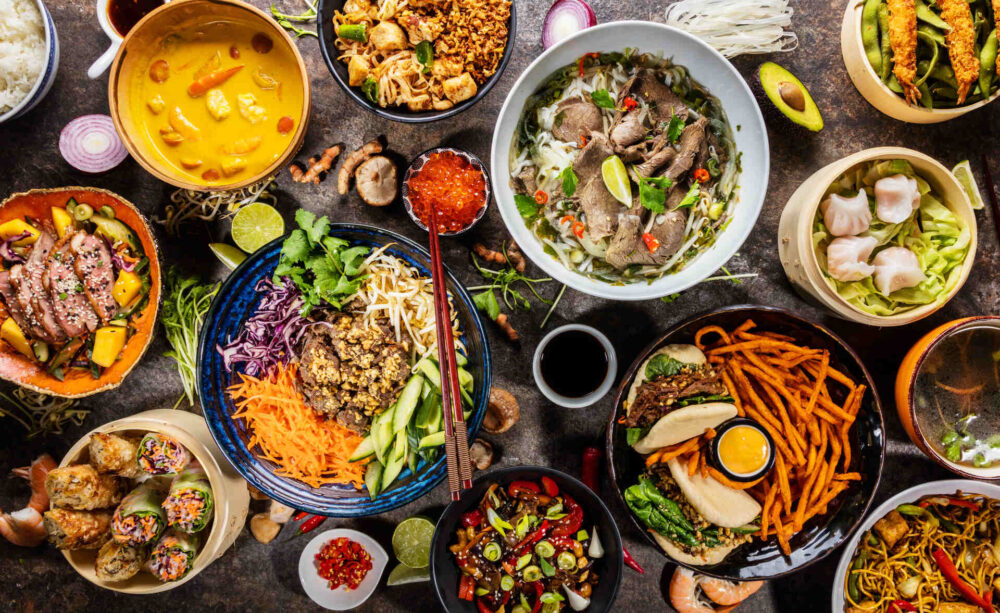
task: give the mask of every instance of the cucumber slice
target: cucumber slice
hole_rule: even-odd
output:
[[[420,442],[420,448],[424,448],[435,447],[443,445],[445,441],[445,434],[442,430],[428,435],[422,438]]]
[[[417,454],[415,449],[410,448],[407,456],[407,465],[410,470],[412,474],[416,475],[417,471]]]
[[[390,462],[385,468],[382,477],[381,485],[382,491],[385,491],[395,480],[399,475],[406,462],[405,454],[400,458]]]
[[[375,453],[375,447],[373,438],[370,433],[357,447],[349,458],[349,462],[356,462],[369,457]]]
[[[416,369],[424,373],[424,374],[435,388],[440,389],[441,383],[440,372],[436,363],[429,358],[424,358],[417,362]]]
[[[393,418],[393,432],[399,432],[404,429],[410,421],[420,399],[420,393],[424,383],[424,377],[419,373],[412,376],[406,384],[397,400]]]
[[[430,393],[422,402],[414,421],[417,427],[426,430],[433,421],[435,412],[440,413],[441,400],[439,395],[436,390]]]
[[[106,237],[113,242],[120,241],[126,243],[133,249],[139,250],[139,243],[133,231],[121,221],[100,216],[92,216],[88,221],[92,223],[96,226],[96,233]]]
[[[474,388],[474,378],[472,374],[463,368],[459,367],[458,371],[460,387],[463,391],[472,392]]]
[[[405,430],[403,430],[395,434],[392,451],[389,455],[389,463],[391,464],[396,461],[401,460],[405,461],[408,448],[407,436]]]
[[[468,358],[460,351],[456,347],[455,357],[456,355],[456,362],[459,367],[465,367],[468,363]]]
[[[369,492],[370,497],[373,501],[379,492],[383,473],[383,465],[377,461],[372,461],[367,467],[365,477],[365,484]]]

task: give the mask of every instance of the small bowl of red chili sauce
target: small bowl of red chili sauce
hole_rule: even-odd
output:
[[[415,158],[405,173],[402,188],[402,199],[407,212],[417,226],[427,231],[431,202],[437,212],[439,236],[458,236],[471,230],[485,214],[491,198],[490,180],[486,168],[478,158],[470,153],[452,148],[436,148],[424,152]]]
[[[388,562],[388,555],[376,541],[363,533],[347,529],[332,529],[319,534],[305,547],[300,557],[299,568],[300,581],[307,595],[320,606],[330,610],[349,610],[358,607],[368,599],[379,585],[381,576]]]

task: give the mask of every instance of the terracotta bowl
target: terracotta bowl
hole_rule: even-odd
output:
[[[311,91],[309,77],[302,57],[293,41],[277,22],[260,10],[239,0],[173,0],[151,12],[134,26],[124,38],[110,71],[108,90],[110,113],[117,131],[129,153],[147,171],[158,179],[181,188],[197,191],[224,191],[237,190],[257,183],[272,176],[289,164],[304,142],[311,110]],[[143,70],[147,64],[148,52],[166,33],[179,30],[201,22],[227,19],[248,21],[270,36],[274,43],[288,48],[296,60],[303,96],[302,115],[285,152],[268,167],[254,175],[242,178],[236,177],[232,182],[209,185],[193,182],[158,160],[151,145],[138,136],[139,130],[130,110],[131,84],[136,70]]]
[[[64,207],[70,198],[89,204],[96,210],[105,205],[113,209],[116,217],[131,228],[137,236],[150,263],[150,286],[148,304],[133,322],[135,333],[130,337],[119,358],[111,367],[105,368],[100,378],[95,379],[88,373],[70,369],[62,381],[50,375],[40,363],[26,357],[6,342],[0,342],[0,378],[42,393],[69,398],[82,397],[115,388],[120,384],[144,355],[154,335],[161,293],[161,270],[157,245],[146,219],[133,204],[114,193],[103,189],[80,187],[65,187],[53,189],[40,189],[14,194],[0,204],[0,222],[27,216],[46,219],[51,215],[50,207]]]
[[[1000,96],[1000,89],[989,98],[955,108],[929,109],[907,103],[904,98],[890,89],[878,76],[866,57],[861,37],[861,20],[865,0],[849,0],[844,16],[841,33],[841,51],[849,75],[856,88],[867,101],[878,110],[888,116],[904,122],[926,124],[944,122],[961,116],[988,104]]]
[[[916,380],[925,359],[932,354],[942,341],[953,334],[974,326],[987,326],[1000,328],[1000,316],[977,316],[953,320],[935,328],[918,340],[905,356],[898,370],[895,385],[896,408],[901,422],[911,441],[921,449],[928,457],[955,474],[968,478],[979,479],[1000,480],[1000,466],[980,468],[952,462],[940,453],[919,428],[914,398]]]
[[[131,579],[119,582],[106,582],[96,578],[95,565],[98,550],[62,551],[64,557],[81,576],[98,586],[115,591],[133,594],[150,594],[171,590],[191,580],[224,553],[235,541],[244,527],[250,500],[247,485],[231,467],[214,442],[203,419],[195,414],[178,410],[158,409],[141,413],[108,423],[93,430],[75,444],[61,461],[60,466],[81,464],[89,461],[89,440],[94,433],[144,434],[150,432],[162,433],[176,439],[198,460],[205,469],[213,491],[215,508],[212,523],[201,533],[203,541],[195,560],[193,569],[183,579],[168,583],[161,582],[148,572],[142,571]]]
[[[973,208],[961,184],[945,167],[931,157],[913,150],[899,147],[882,147],[864,150],[827,165],[810,176],[792,195],[786,204],[780,219],[778,237],[778,249],[782,265],[788,278],[798,292],[806,299],[825,307],[840,318],[872,326],[901,326],[920,320],[941,308],[961,289],[973,267],[977,243],[977,227]],[[858,309],[842,298],[821,269],[812,242],[813,222],[826,190],[839,176],[858,164],[884,159],[900,159],[908,161],[913,167],[942,197],[945,205],[963,221],[970,230],[969,250],[961,269],[959,280],[951,290],[938,301],[889,316],[877,316]]]

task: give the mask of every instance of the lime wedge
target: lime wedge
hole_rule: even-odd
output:
[[[429,519],[419,516],[415,516],[406,519],[396,526],[392,538],[392,546],[397,559],[403,564],[413,569],[420,569],[429,567],[430,547],[434,531],[434,525]]]
[[[403,585],[413,583],[425,582],[430,580],[430,573],[429,568],[412,568],[403,564],[398,564],[391,572],[388,577],[387,586],[392,586]]]
[[[252,253],[272,240],[284,235],[284,220],[275,208],[265,203],[255,202],[239,209],[233,219],[231,230],[233,240],[239,248],[248,253]]]
[[[601,166],[603,182],[611,194],[619,201],[627,207],[631,207],[632,203],[632,197],[631,186],[627,171],[623,162],[617,155],[612,155],[605,159]]]
[[[233,270],[247,258],[246,254],[238,248],[226,243],[209,243],[209,247],[213,253],[229,270]]]
[[[974,209],[978,210],[984,208],[984,203],[978,186],[973,175],[969,161],[965,160],[956,165],[952,170],[952,173],[963,187]]]

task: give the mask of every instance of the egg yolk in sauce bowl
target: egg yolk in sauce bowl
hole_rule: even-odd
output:
[[[266,170],[288,149],[303,114],[303,87],[297,61],[291,50],[248,22],[228,20],[192,26],[164,37],[155,46],[144,69],[135,71],[131,85],[130,110],[138,129],[138,136],[149,144],[159,166],[189,182],[206,185],[226,185],[241,182]]]
[[[739,425],[726,430],[721,437],[718,448],[719,460],[728,470],[737,475],[752,475],[757,473],[766,466],[771,452],[769,443],[763,434],[756,428],[745,425]]]

